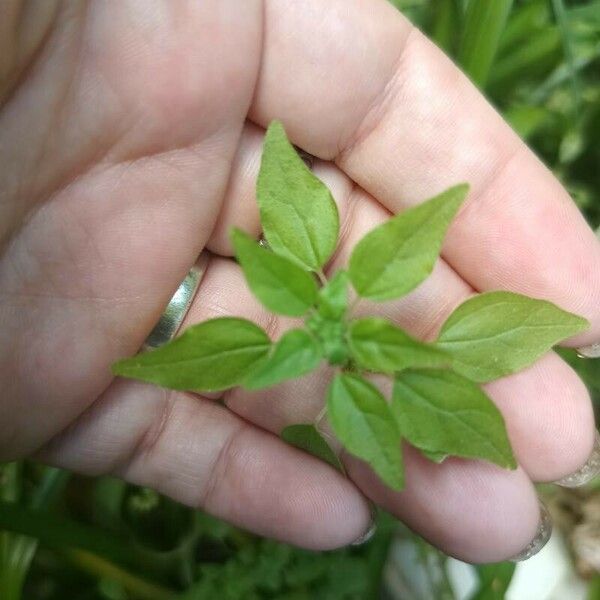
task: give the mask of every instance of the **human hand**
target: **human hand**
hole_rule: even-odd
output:
[[[0,10],[24,9],[13,62],[7,65],[0,117],[1,260],[0,268],[2,424],[1,459],[35,455],[51,463],[90,474],[111,473],[156,489],[254,531],[315,549],[350,543],[368,528],[370,513],[363,492],[445,551],[471,561],[498,560],[518,553],[535,535],[540,513],[531,481],[555,481],[581,468],[595,443],[593,416],[587,391],[571,369],[552,353],[528,370],[486,386],[504,415],[520,469],[511,473],[480,462],[451,459],[438,466],[407,450],[407,489],[401,493],[388,491],[360,461],[344,457],[353,484],[317,460],[289,447],[272,435],[288,424],[313,419],[321,407],[326,374],[284,384],[264,393],[233,390],[225,395],[226,409],[210,399],[111,378],[109,364],[139,348],[203,246],[215,253],[183,327],[217,315],[234,314],[260,322],[276,336],[289,323],[270,320],[248,291],[231,254],[227,233],[234,224],[259,234],[254,189],[263,129],[273,118],[281,119],[294,142],[317,157],[313,171],[330,186],[341,212],[343,241],[333,263],[343,264],[357,239],[388,216],[459,181],[470,181],[472,194],[448,235],[443,258],[428,281],[408,297],[384,307],[388,316],[419,337],[432,337],[449,312],[475,290],[508,289],[551,300],[591,320],[592,328],[570,344],[589,345],[600,339],[600,247],[564,190],[448,60],[383,1],[239,2],[222,0],[202,3],[46,3],[43,15],[36,3],[8,2]]]

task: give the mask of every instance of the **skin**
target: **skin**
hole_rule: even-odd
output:
[[[275,118],[282,120],[292,140],[317,158],[314,171],[330,186],[340,208],[344,236],[332,266],[343,265],[356,239],[391,215],[463,180],[472,183],[469,199],[450,230],[442,256],[431,278],[405,299],[361,310],[385,314],[418,336],[431,339],[449,312],[470,294],[492,289],[507,289],[550,300],[589,319],[592,327],[567,345],[587,345],[600,340],[600,245],[561,186],[450,61],[383,0],[247,0],[80,2],[6,0],[0,4],[0,384],[0,461],[30,456],[90,475],[110,473],[157,490],[256,532],[309,548],[326,549],[350,543],[364,532],[371,518],[366,496],[393,513],[446,552],[473,562],[497,561],[519,552],[534,536],[540,515],[532,482],[554,480],[576,471],[588,458],[595,436],[589,395],[573,371],[553,353],[528,370],[486,386],[505,417],[520,468],[511,472],[480,462],[451,459],[437,466],[406,447],[407,489],[399,494],[386,489],[363,463],[345,455],[350,481],[315,459],[283,444],[275,435],[284,425],[313,418],[321,408],[327,372],[251,394],[235,390],[224,395],[223,402],[111,377],[110,363],[137,351],[198,254],[207,246],[215,255],[183,327],[217,315],[232,314],[257,320],[276,336],[292,322],[269,317],[249,293],[231,256],[227,233],[233,224],[259,235],[254,189],[264,127]]]

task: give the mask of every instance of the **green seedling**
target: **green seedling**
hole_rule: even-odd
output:
[[[238,228],[230,232],[235,254],[252,292],[270,312],[298,319],[298,324],[273,342],[260,326],[239,317],[216,318],[191,327],[179,337],[161,348],[116,362],[113,373],[174,389],[207,392],[241,386],[249,390],[266,388],[309,373],[325,362],[334,367],[322,413],[313,423],[293,425],[282,432],[283,439],[341,469],[341,465],[323,433],[324,418],[347,451],[370,464],[379,477],[394,490],[403,489],[402,440],[408,442],[437,463],[450,456],[485,460],[510,469],[517,467],[502,415],[479,385],[526,368],[562,340],[585,330],[588,321],[547,302],[502,290],[478,294],[460,305],[446,320],[436,341],[427,343],[414,338],[392,322],[379,316],[355,318],[353,309],[362,298],[377,303],[407,295],[432,273],[447,231],[467,196],[468,185],[460,184],[396,216],[369,232],[353,249],[347,268],[325,276],[325,269],[336,248],[339,236],[338,209],[327,187],[305,165],[289,141],[280,122],[273,122],[267,130],[257,186],[257,196],[266,247]],[[382,374],[394,382],[390,399],[373,382],[372,374]]]

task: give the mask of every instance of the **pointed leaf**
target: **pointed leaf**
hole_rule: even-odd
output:
[[[371,317],[357,320],[350,322],[348,341],[351,353],[353,358],[360,367],[376,372],[387,373],[392,373],[409,368],[442,368],[450,365],[451,359],[449,355],[431,345],[416,340],[384,318]]]
[[[159,348],[118,362],[113,365],[113,374],[158,384],[164,387],[181,390],[214,391],[226,389],[239,384],[268,353],[271,343],[266,333],[252,322],[240,318],[224,317],[203,322],[189,328],[179,337]]]
[[[360,296],[377,301],[387,300],[405,295],[417,286],[430,275],[437,259],[447,230],[468,192],[468,186],[463,184],[451,188],[439,195],[396,216],[368,233],[355,247],[350,258],[349,273],[352,284]]]
[[[344,469],[338,457],[320,432],[311,424],[295,424],[284,428],[281,433],[281,438],[288,443],[328,463],[344,474]]]
[[[484,293],[467,300],[454,311],[443,325],[436,345],[453,356],[453,369],[475,381],[482,382],[494,380],[527,367],[552,348],[555,344],[584,330],[589,326],[585,319],[565,311],[550,302],[530,298],[514,293],[501,291]]]
[[[321,350],[312,336],[303,329],[292,329],[284,334],[274,346],[270,356],[257,365],[244,381],[243,386],[247,389],[252,390],[271,387],[285,380],[301,376],[315,369],[323,357]]]
[[[237,258],[242,268],[250,289],[266,308],[273,312],[290,316],[301,316],[317,301],[317,286],[313,275],[290,261],[265,248],[241,230],[233,229],[231,236]]]
[[[450,455],[486,460],[507,468],[517,468],[508,438],[503,418],[498,409],[477,384],[449,370],[408,370],[396,375],[391,408],[403,437],[416,447],[438,455],[444,453]]]
[[[335,320],[341,319],[347,311],[348,305],[348,276],[347,272],[343,270],[339,270],[327,284],[319,290],[318,312],[325,318]]]
[[[270,246],[274,252],[291,260],[305,269],[317,271],[327,262],[336,247],[339,229],[339,219],[337,207],[327,187],[309,170],[288,140],[281,122],[273,121],[269,127],[266,134],[257,186],[257,196],[264,235]]]
[[[357,375],[343,373],[335,376],[329,388],[327,403],[328,418],[334,432],[349,452],[369,463],[382,480],[393,489],[398,490],[402,489],[404,482],[400,434],[396,422],[384,397],[372,384]]]

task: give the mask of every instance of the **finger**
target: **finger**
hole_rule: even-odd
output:
[[[482,462],[449,459],[440,465],[428,461],[412,448],[406,446],[404,457],[406,484],[405,491],[398,493],[387,488],[364,463],[350,456],[345,463],[352,478],[378,504],[401,519],[413,530],[449,555],[471,563],[485,563],[502,561],[519,554],[536,537],[540,521],[540,506],[533,486],[522,470],[506,471]]]
[[[201,508],[218,517],[259,534],[311,549],[328,549],[351,543],[369,528],[371,516],[368,503],[352,483],[328,465],[285,444],[273,435],[251,425],[214,402],[179,392],[170,393],[153,386],[118,380],[81,417],[40,452],[39,458],[58,466],[91,475],[114,474],[136,484],[150,487],[192,507]]]
[[[577,471],[590,458],[595,438],[594,418],[589,394],[575,372],[554,354],[549,354],[528,370],[488,385],[488,391],[504,414],[514,449],[523,468],[534,481],[554,481]],[[357,314],[378,314],[387,317],[420,339],[435,339],[442,324],[454,308],[473,294],[473,290],[443,259],[438,262],[432,275],[407,297],[385,303],[360,302]],[[337,202],[341,218],[341,240],[328,272],[347,265],[351,249],[371,229],[389,218],[389,213],[331,163],[316,160],[313,165],[313,172],[327,184]],[[243,314],[264,324],[277,337],[273,322],[249,291],[238,268],[227,262],[213,261],[214,268],[204,281],[203,287],[189,314],[187,325],[221,314],[235,314],[243,306]],[[252,420],[277,432],[289,422],[310,421],[320,410],[325,389],[311,390],[310,386],[299,402],[279,401],[279,396],[290,396],[284,388],[256,395],[233,394],[246,417],[255,410]],[[236,194],[227,196],[226,203],[236,203],[236,209],[230,215],[241,214],[240,224],[253,223],[259,219],[254,191],[260,152],[260,133],[250,126],[245,129],[242,142],[232,169],[229,188],[237,190]],[[223,232],[234,224],[228,219],[222,219]],[[290,325],[290,319],[276,324],[279,331]],[[228,238],[222,237],[222,243],[229,245]]]
[[[565,191],[453,64],[384,0],[335,0],[324,5],[314,0],[308,2],[266,2],[263,63],[251,113],[253,119],[264,126],[275,117],[283,121],[293,142],[321,158],[335,160],[350,177],[394,213],[463,180],[473,186],[468,202],[450,229],[443,255],[466,280],[479,290],[502,288],[548,299],[591,320],[592,329],[572,340],[572,344],[587,344],[600,339],[600,244]]]

